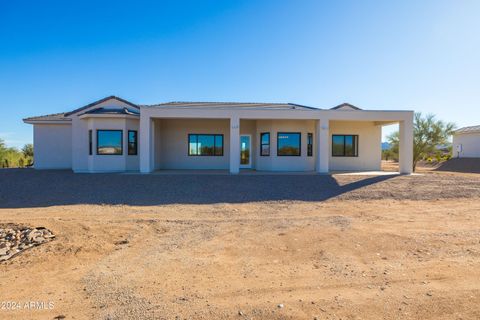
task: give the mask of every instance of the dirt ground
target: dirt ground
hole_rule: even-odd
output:
[[[480,319],[480,175],[427,172],[419,176],[376,177],[332,175],[244,176],[121,175],[74,175],[68,172],[19,170],[0,170],[0,223],[15,223],[46,227],[56,234],[55,240],[31,249],[0,265],[0,301],[4,307],[14,301],[21,307],[14,310],[0,309],[0,319],[53,319],[58,316],[75,319]],[[35,302],[44,302],[44,307],[35,306]],[[33,301],[33,308],[24,307]]]

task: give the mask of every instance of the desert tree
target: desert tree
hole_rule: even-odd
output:
[[[437,145],[441,145],[448,144],[449,137],[451,136],[455,128],[455,124],[450,122],[446,122],[436,119],[436,116],[432,114],[422,115],[422,113],[415,113],[414,118],[414,130],[413,163],[413,170],[415,171],[418,161],[425,158],[429,155],[435,153]],[[398,154],[399,149],[400,136],[398,130],[388,136],[387,139],[392,149],[392,151]]]

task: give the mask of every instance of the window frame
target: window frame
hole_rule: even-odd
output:
[[[277,158],[278,156],[283,157],[301,157],[302,153],[302,147],[301,149],[302,143],[302,136],[301,132],[277,132]],[[279,152],[279,136],[283,134],[298,134],[299,136],[299,153],[294,155],[280,155]]]
[[[332,136],[331,143],[332,141],[331,153],[332,157],[358,157],[359,155],[359,135],[357,134],[332,134]],[[333,150],[333,141],[334,137],[336,137],[339,136],[343,137],[343,155],[334,155]],[[346,155],[346,145],[345,141],[347,136],[351,136],[355,138],[353,140],[354,150],[354,155]]]
[[[96,155],[103,156],[123,156],[123,148],[124,150],[123,141],[123,130],[121,129],[97,129],[96,132]],[[101,131],[110,132],[120,132],[120,143],[121,149],[120,153],[104,154],[106,153],[99,153],[99,132],[103,132]]]
[[[193,133],[189,133],[187,139],[187,152],[188,156],[197,157],[197,156],[204,157],[223,157],[224,155],[224,144],[225,140],[224,138],[224,134],[213,134]],[[190,153],[190,137],[193,136],[197,136],[196,143],[197,147],[196,148],[198,154],[198,136],[213,136],[214,138],[214,145],[213,147],[214,151],[213,155],[209,155],[193,154]],[[217,139],[216,136],[222,136],[221,153],[220,155],[215,154],[216,148],[216,143]]]
[[[127,133],[127,155],[138,155],[138,130],[128,130]],[[135,133],[135,138],[134,142],[135,146],[135,150],[134,153],[130,153],[130,134],[131,132]]]
[[[313,155],[313,133],[307,133],[307,157],[312,157]]]
[[[270,132],[261,132],[260,135],[260,156],[270,156],[271,154],[271,137]],[[263,147],[264,145],[268,145],[269,149],[268,154],[263,154]],[[268,143],[263,143],[263,136],[265,135],[268,134]]]
[[[88,137],[89,139],[89,154],[90,156],[93,155],[93,129],[92,131],[90,128]]]

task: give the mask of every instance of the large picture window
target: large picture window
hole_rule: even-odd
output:
[[[137,155],[138,151],[138,142],[137,131],[131,130],[129,130],[128,133],[128,155]]]
[[[123,155],[123,130],[97,130],[97,155]]]
[[[223,156],[223,150],[224,140],[222,134],[188,134],[188,141],[189,145],[188,154],[190,156]]]
[[[293,133],[279,132],[277,135],[277,156],[301,156],[301,133]]]
[[[261,141],[260,146],[260,155],[263,156],[270,156],[270,133],[268,132],[264,132],[266,133],[261,133],[260,138]]]
[[[339,157],[358,157],[358,135],[332,135],[332,156]]]

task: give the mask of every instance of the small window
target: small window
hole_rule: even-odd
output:
[[[189,144],[188,153],[189,156],[223,156],[223,135],[219,134],[188,134],[188,141]]]
[[[97,155],[123,155],[123,130],[97,130]]]
[[[301,156],[301,133],[285,133],[279,132],[277,135],[277,156]]]
[[[313,157],[313,135],[312,133],[308,133],[307,136],[307,156],[311,157],[312,155]]]
[[[93,151],[93,137],[92,137],[93,135],[92,130],[89,130],[89,155],[92,155]]]
[[[332,156],[339,157],[358,157],[358,135],[332,135]]]
[[[137,131],[131,130],[129,130],[128,133],[128,155],[137,155],[138,151],[138,144]]]
[[[261,133],[260,138],[261,141],[260,146],[260,155],[263,156],[270,156],[270,133],[268,132],[264,132],[266,133]]]

